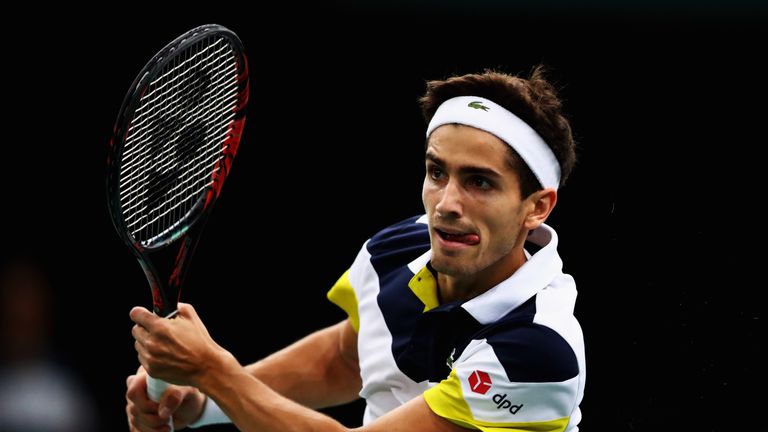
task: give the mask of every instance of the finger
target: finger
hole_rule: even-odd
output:
[[[167,430],[168,423],[168,419],[163,419],[155,413],[137,412],[134,406],[129,412],[129,417],[131,420],[132,425],[140,430],[145,431]]]
[[[148,398],[146,380],[145,376],[140,377],[134,377],[126,393],[126,399],[129,405],[135,406],[135,410],[133,414],[139,415],[143,413],[158,413],[158,404]]]
[[[132,321],[141,326],[146,328],[150,328],[154,322],[156,322],[159,318],[150,312],[146,308],[140,307],[135,307],[131,310],[129,315]]]
[[[135,430],[133,426],[133,417],[131,413],[132,405],[130,401],[130,399],[126,405],[126,415],[128,423],[129,431],[131,432]]]
[[[167,419],[164,420],[157,415],[145,415],[134,417],[134,424],[138,427],[143,430],[152,430],[163,429],[163,427],[167,427],[168,423]]]
[[[146,348],[137,341],[134,344],[135,349],[137,352],[137,358],[139,363],[143,366],[145,370],[147,370],[148,374],[154,374],[155,371],[151,368],[150,363],[151,355],[147,353]]]
[[[145,328],[138,324],[137,324],[132,327],[131,333],[135,340],[139,341],[143,344],[149,336],[149,333]]]
[[[196,319],[200,320],[194,308],[191,304],[179,302],[177,307],[178,313],[181,316],[185,318]]]
[[[142,343],[140,341],[136,340],[134,343],[134,347],[137,353],[138,353],[140,357],[142,354],[146,354],[146,349]],[[143,365],[141,366],[145,368],[146,371],[146,367],[144,363],[141,363]]]
[[[127,414],[130,431],[146,432],[167,431],[168,429],[167,424],[167,420],[163,422],[157,415],[150,413],[136,413],[135,407],[131,406],[127,406]]]
[[[168,420],[174,414],[181,404],[183,399],[183,391],[178,387],[174,386],[170,386],[165,392],[161,398],[160,403],[159,416],[164,419]]]
[[[143,403],[136,403],[130,400],[127,404],[126,410],[130,418],[159,417],[158,414],[159,404],[148,399],[146,400],[149,402]]]
[[[207,330],[203,324],[201,319],[192,305],[184,303],[178,303],[178,315],[182,318],[191,322],[197,327],[204,332],[205,336],[209,336]]]

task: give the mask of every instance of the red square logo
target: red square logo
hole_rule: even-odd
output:
[[[468,381],[470,385],[471,390],[476,393],[482,394],[486,394],[492,386],[492,382],[489,374],[483,371],[475,370],[469,377]]]

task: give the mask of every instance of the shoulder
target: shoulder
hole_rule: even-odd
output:
[[[579,370],[575,355],[566,341],[552,329],[538,324],[529,323],[502,328],[487,333],[484,338],[472,340],[454,363],[450,375],[425,393],[425,398],[431,409],[440,416],[468,425],[479,426],[509,427],[511,422],[525,430],[563,430],[568,423],[572,411],[578,400]]]
[[[498,359],[498,363],[504,370],[507,380],[517,382],[559,382],[568,380],[580,374],[576,353],[565,338],[553,329],[547,326],[535,323],[528,323],[502,327],[485,335],[485,343],[477,347],[492,351],[493,356]],[[478,349],[475,355],[482,354],[482,349]]]
[[[404,254],[417,256],[429,249],[430,245],[428,226],[424,215],[414,216],[394,224],[378,232],[367,241],[366,248],[372,257]]]
[[[424,240],[429,241],[428,227],[425,214],[411,217],[384,228],[372,236],[368,243],[369,250],[372,249],[390,248],[395,245],[402,245],[412,243],[423,243]]]
[[[521,382],[556,382],[568,380],[579,374],[578,345],[568,336],[568,330],[561,323],[569,322],[564,317],[573,317],[568,310],[555,310],[549,303],[541,300],[539,293],[497,321],[484,326],[470,337],[466,346],[461,352],[460,358],[472,362],[474,357],[481,359],[486,356],[491,356],[503,370],[504,374],[510,381]]]
[[[428,251],[431,245],[425,215],[411,217],[384,228],[369,238],[361,248],[350,270],[350,278],[356,280],[373,271],[380,277],[402,268]],[[358,279],[358,285],[363,283]]]

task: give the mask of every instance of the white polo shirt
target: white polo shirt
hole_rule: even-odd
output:
[[[361,396],[367,401],[364,423],[368,423],[421,394],[435,413],[457,424],[486,432],[517,431],[577,431],[581,416],[579,405],[584,392],[585,366],[583,335],[573,313],[576,296],[575,284],[572,277],[562,272],[562,262],[557,253],[557,235],[550,226],[543,225],[529,236],[526,248],[539,248],[511,277],[484,293],[468,301],[438,304],[434,273],[429,264],[431,253],[426,216],[411,218],[382,230],[365,243],[351,267],[328,292],[329,299],[344,309],[358,334],[359,363],[362,380]]]

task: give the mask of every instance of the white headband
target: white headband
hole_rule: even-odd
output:
[[[493,134],[505,142],[515,150],[528,166],[544,188],[551,188],[558,189],[560,178],[560,166],[554,154],[550,148],[537,132],[521,119],[501,106],[487,99],[473,96],[459,96],[443,102],[438,108],[428,126],[426,134],[427,139],[436,128],[443,125],[455,123],[470,126]]]

